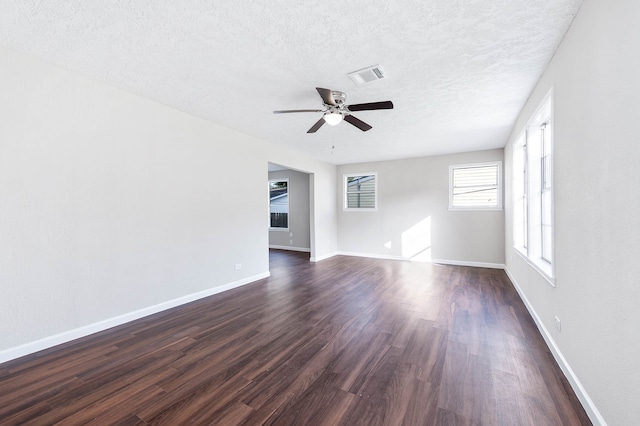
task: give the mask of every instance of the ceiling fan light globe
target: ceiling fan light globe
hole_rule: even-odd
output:
[[[338,124],[342,121],[343,117],[342,114],[336,113],[328,113],[323,116],[323,117],[326,123],[330,125],[334,126]]]

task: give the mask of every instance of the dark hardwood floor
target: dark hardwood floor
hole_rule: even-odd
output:
[[[0,364],[0,424],[73,425],[217,424],[228,425],[577,425],[591,424],[504,271],[336,256],[315,264],[303,253],[276,251],[270,252],[272,277],[16,360]]]

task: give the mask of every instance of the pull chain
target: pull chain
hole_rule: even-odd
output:
[[[335,147],[335,128],[332,128],[332,140],[331,155],[335,154],[334,153]]]

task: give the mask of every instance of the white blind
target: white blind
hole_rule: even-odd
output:
[[[493,164],[489,165],[452,168],[452,207],[499,207],[498,200],[498,164]]]
[[[376,208],[375,201],[375,175],[362,175],[360,176],[351,176],[347,177],[346,200],[347,208]]]

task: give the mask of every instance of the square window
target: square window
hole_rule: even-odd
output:
[[[489,163],[482,163],[450,166],[450,185],[449,210],[502,210],[501,162],[491,162]]]
[[[368,173],[364,174],[352,174],[344,175],[344,210],[372,211],[377,209],[377,177],[376,173]]]

